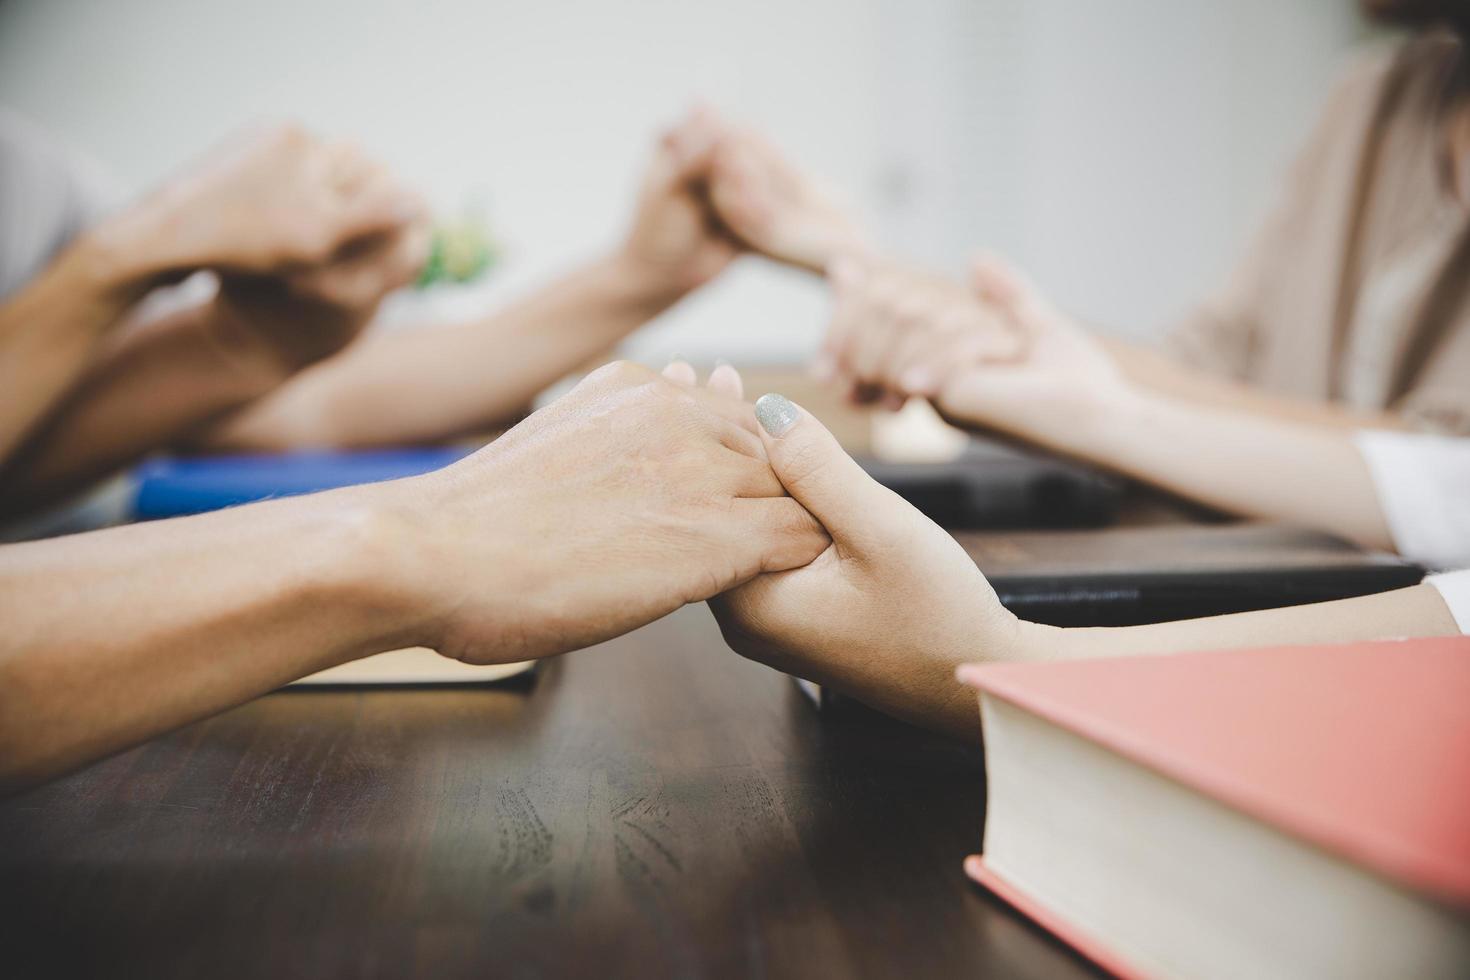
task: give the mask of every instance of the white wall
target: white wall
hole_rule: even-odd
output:
[[[518,289],[612,240],[619,230],[645,149],[657,127],[699,95],[764,128],[803,162],[830,175],[872,213],[887,240],[908,252],[953,266],[977,244],[1013,253],[1068,306],[1096,320],[1144,332],[1218,277],[1317,104],[1335,58],[1354,30],[1348,0],[1108,0],[742,0],[392,3],[387,0],[128,0],[8,0],[0,5],[0,98],[107,162],[132,186],[143,187],[232,128],[251,119],[293,116],[327,132],[354,136],[428,191],[441,208],[487,199],[495,228],[511,250],[494,290]],[[814,343],[824,309],[821,291],[803,278],[751,261],[635,341],[635,353],[764,359],[797,357]]]

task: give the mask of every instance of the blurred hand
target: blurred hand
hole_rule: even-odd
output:
[[[723,127],[713,159],[710,199],[721,221],[747,246],[773,259],[819,272],[840,255],[865,251],[866,245],[855,220],[819,183],[793,166],[770,142],[756,132]]]
[[[970,284],[964,285],[887,261],[839,262],[833,267],[834,314],[817,369],[842,375],[852,383],[860,399],[881,398],[894,407],[909,397],[926,397],[951,421],[1059,447],[1101,408],[1121,398],[1128,390],[1122,374],[1101,345],[1073,320],[1050,305],[1035,287],[999,259],[983,258],[973,265]]]
[[[827,546],[827,535],[771,472],[750,406],[739,399],[739,377],[728,367],[718,369],[707,388],[694,387],[692,368],[675,364],[664,378],[625,362],[601,367],[561,399],[537,412],[484,450],[436,474],[375,488],[399,519],[402,558],[390,562],[414,608],[422,610],[431,644],[444,655],[469,662],[504,662],[549,655],[597,643],[769,572],[803,566]]]
[[[398,233],[424,217],[423,203],[358,150],[345,144],[329,144],[289,124],[235,138],[112,222],[105,235],[111,243],[136,253],[129,258],[157,275],[178,274],[201,268],[256,275],[289,273],[328,263],[359,240]]]
[[[719,123],[707,111],[695,110],[662,136],[646,172],[630,230],[621,252],[641,282],[646,283],[653,291],[678,296],[704,284],[725,269],[739,252],[739,246],[720,226],[708,209],[708,177]]]
[[[226,335],[221,338],[228,346],[262,352],[273,366],[290,372],[337,352],[353,340],[372,319],[385,295],[414,281],[428,256],[430,231],[426,221],[381,233],[354,242],[338,257],[315,266],[277,276],[230,274],[221,275],[217,306],[224,315],[211,321]]]
[[[847,692],[894,715],[976,739],[980,737],[974,696],[954,682],[954,671],[961,662],[1018,656],[1026,628],[1001,606],[986,579],[952,537],[894,493],[871,479],[846,453],[822,424],[779,396],[767,395],[756,404],[770,465],[788,492],[826,527],[832,543],[807,566],[760,577],[710,602],[729,645],[744,656]]]

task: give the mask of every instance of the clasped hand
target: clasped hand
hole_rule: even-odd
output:
[[[954,712],[923,720],[973,735],[974,699],[951,681],[956,664],[981,657],[1018,655],[1023,626],[1004,610],[971,560],[947,533],[862,471],[819,422],[779,396],[767,395],[754,408],[743,400],[739,375],[729,366],[717,368],[702,388],[689,365],[676,361],[661,375],[625,362],[605,366],[482,451],[436,474],[360,489],[388,543],[380,564],[392,568],[399,587],[391,599],[414,624],[403,637],[469,663],[504,662],[545,656],[587,646],[651,622],[687,603],[710,600],[728,641],[738,652],[788,671],[868,694],[877,706],[901,714],[913,712],[913,689],[953,691]]]

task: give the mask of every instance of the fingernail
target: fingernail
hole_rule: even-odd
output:
[[[755,405],[755,415],[762,426],[772,437],[781,437],[801,418],[800,412],[793,403],[783,396],[775,393],[768,393],[760,398]]]

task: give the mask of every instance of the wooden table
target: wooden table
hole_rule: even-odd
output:
[[[786,678],[727,651],[706,609],[699,605],[614,642],[548,663],[531,687],[285,691],[179,731],[0,806],[0,976],[293,977],[383,976],[976,977],[1094,977],[1093,969],[962,877],[960,859],[980,845],[984,792],[981,754],[853,708],[821,717]]]

